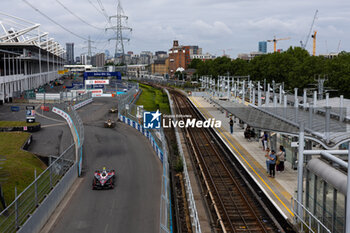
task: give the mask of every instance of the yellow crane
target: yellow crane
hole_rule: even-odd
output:
[[[313,35],[311,36],[313,39],[313,56],[317,55],[316,54],[316,37],[317,31],[315,30]]]
[[[282,38],[276,39],[276,37],[275,35],[273,40],[267,40],[267,42],[274,42],[274,52],[278,51],[277,50],[276,47],[277,41],[283,40],[287,40],[292,39],[290,37],[284,38]]]

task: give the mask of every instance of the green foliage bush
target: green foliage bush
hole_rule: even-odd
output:
[[[320,56],[311,56],[306,50],[299,47],[290,47],[287,51],[280,53],[272,53],[258,56],[249,61],[238,59],[232,60],[226,57],[219,57],[213,60],[202,61],[198,59],[191,60],[190,68],[195,68],[198,75],[212,75],[215,79],[220,75],[226,75],[228,74],[237,76],[250,75],[251,79],[257,81],[266,79],[266,81],[271,83],[273,79],[277,82],[284,82],[286,88],[291,90],[296,87],[302,92],[303,88],[311,87],[310,84],[316,84],[315,78],[320,74],[323,78],[324,74],[328,79],[324,85],[333,89],[338,90],[334,95],[343,95],[347,98],[350,98],[350,53],[343,51],[336,57],[331,59]]]

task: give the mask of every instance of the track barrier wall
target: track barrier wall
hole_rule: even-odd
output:
[[[137,130],[147,138],[150,142],[156,154],[163,164],[163,157],[164,157],[162,149],[158,145],[156,141],[150,132],[141,125],[133,120],[126,117],[122,115],[119,116],[120,121],[121,121]]]
[[[0,214],[0,232],[15,232],[20,229],[26,229],[27,222],[30,221],[30,217],[35,214],[37,210],[47,208],[42,205],[48,198],[53,191],[56,185],[60,184],[60,181],[64,181],[65,174],[75,165],[74,154],[74,144],[72,144],[58,157],[49,157],[50,164],[40,175],[36,176],[36,170],[34,174],[35,180],[24,190],[18,195],[16,195],[15,200],[4,210]],[[28,225],[36,224],[34,221]],[[51,205],[55,203],[47,202]],[[51,208],[54,209],[56,205]],[[62,184],[69,186],[68,184]]]
[[[28,219],[25,223],[19,230],[18,232],[23,233],[28,233],[39,232],[45,224],[58,205],[62,200],[74,182],[77,178],[77,163],[75,163],[67,172],[62,179],[53,189],[40,205],[40,206]]]
[[[168,150],[164,133],[162,129],[158,130],[151,130],[145,129],[139,120],[136,115],[136,111],[131,111],[136,109],[134,104],[142,93],[139,89],[138,84],[132,88],[126,94],[118,96],[118,118],[123,122],[129,125],[137,130],[147,138],[150,142],[156,154],[161,161],[163,165],[162,184],[161,190],[160,205],[160,233],[173,233],[172,226],[171,203],[171,196],[169,181],[169,173],[168,154]]]

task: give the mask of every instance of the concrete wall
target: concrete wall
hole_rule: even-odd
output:
[[[55,186],[51,192],[35,211],[22,226],[17,232],[24,233],[32,233],[39,232],[64,197],[74,182],[77,178],[77,164],[75,163],[64,176],[60,182]]]

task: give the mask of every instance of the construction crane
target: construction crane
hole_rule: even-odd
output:
[[[306,42],[304,44],[303,41],[300,41],[301,47],[305,49],[307,45],[309,38],[310,38],[313,26],[314,26],[315,20],[317,17],[318,11],[317,9],[314,15],[312,23],[309,30],[308,34],[306,38]]]
[[[313,39],[313,56],[317,55],[316,54],[316,37],[317,31],[315,30],[313,35],[311,36]]]
[[[276,39],[276,37],[275,35],[273,40],[267,40],[267,42],[274,42],[274,52],[278,51],[277,50],[276,47],[277,41],[283,40],[287,40],[292,39],[290,37],[284,38],[282,38]]]
[[[235,49],[233,48],[227,48],[223,49],[218,49],[215,51],[222,51],[223,52],[223,56],[227,56],[226,52],[229,51],[231,51]]]
[[[223,56],[227,56],[226,51],[230,51],[234,49],[232,48],[228,48],[230,49],[223,49]]]
[[[339,53],[341,42],[341,40],[339,40],[337,51],[337,53]]]

